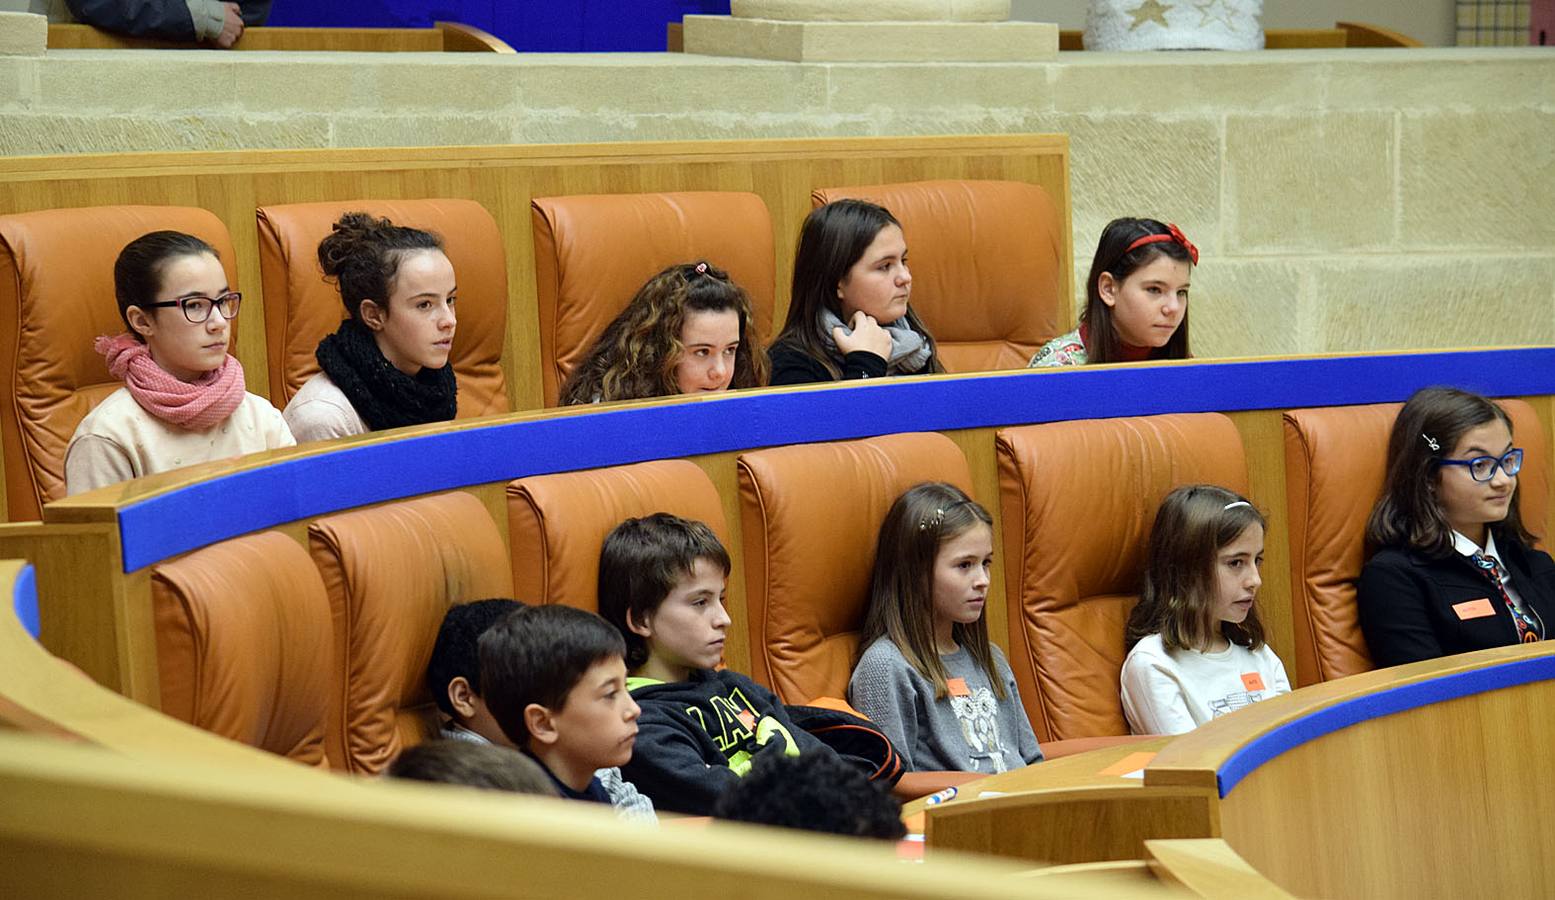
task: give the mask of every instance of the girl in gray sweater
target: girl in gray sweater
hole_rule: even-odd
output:
[[[907,490],[894,504],[881,525],[861,646],[863,650],[849,684],[849,700],[893,741],[910,770],[959,770],[993,774],[1042,760],[1042,754],[1019,697],[1013,674],[1001,651],[989,642],[984,615],[992,556],[991,518],[985,509],[952,484],[924,483]]]

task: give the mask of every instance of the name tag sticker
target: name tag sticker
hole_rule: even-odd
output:
[[[1265,685],[1260,673],[1255,672],[1241,674],[1241,680],[1247,691],[1261,691],[1265,689]]]
[[[946,683],[948,692],[951,696],[965,697],[969,696],[970,692],[968,687],[964,678],[948,678]]]
[[[737,717],[747,730],[755,731],[756,726],[756,718],[750,710],[742,710],[738,712]]]
[[[1453,605],[1453,609],[1459,620],[1468,620],[1495,615],[1495,610],[1487,598],[1474,599]]]

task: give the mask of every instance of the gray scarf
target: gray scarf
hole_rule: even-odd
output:
[[[894,322],[881,324],[891,337],[891,348],[887,370],[889,374],[919,373],[930,360],[931,352],[925,337],[910,327],[905,316]],[[833,328],[841,326],[846,334],[852,334],[852,329],[830,310],[824,307],[820,310],[820,328],[822,340],[827,350],[840,358],[844,356],[836,345],[832,335]]]

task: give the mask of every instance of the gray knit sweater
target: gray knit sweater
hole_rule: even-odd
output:
[[[989,678],[964,647],[940,657],[949,678],[957,688],[956,694],[936,699],[933,683],[912,668],[892,641],[880,637],[865,650],[851,677],[848,692],[851,704],[869,718],[894,742],[909,770],[952,770],[997,773],[1042,760],[1041,752],[1018,695],[1013,673],[998,646],[992,646],[995,670],[1006,689],[1005,699],[998,700]],[[964,692],[954,680],[964,681]]]

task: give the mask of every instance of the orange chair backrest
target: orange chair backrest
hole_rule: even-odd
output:
[[[674,192],[641,194],[585,195],[536,198],[532,206],[543,393],[546,406],[556,406],[561,386],[607,327],[651,277],[671,265],[704,260],[726,271],[749,295],[754,322],[746,341],[763,349],[772,336],[775,258],[771,219],[763,200],[756,194],[731,192]]]
[[[1367,555],[1365,525],[1384,487],[1387,442],[1401,403],[1289,410],[1284,416],[1286,481],[1297,685],[1308,685],[1370,670],[1374,667],[1358,621],[1355,586]],[[1549,488],[1550,459],[1547,434],[1531,406],[1521,400],[1498,400],[1512,420],[1515,443],[1526,451],[1519,479],[1519,501],[1525,526],[1543,538]]]
[[[256,210],[265,305],[266,344],[272,400],[281,408],[319,368],[314,354],[320,340],[337,329],[347,314],[335,284],[324,279],[317,256],[318,245],[343,213],[360,210],[396,223],[437,233],[454,268],[458,287],[457,328],[451,357],[458,383],[458,418],[466,418],[505,412],[511,408],[501,361],[506,330],[508,281],[502,237],[491,214],[476,201],[460,199],[406,199],[337,201],[266,206]]]
[[[1000,430],[996,439],[1009,622],[1010,660],[1031,722],[1040,741],[1128,734],[1119,694],[1126,620],[1138,597],[1150,533],[1159,504],[1166,494],[1183,483],[1214,483],[1246,495],[1248,478],[1241,439],[1231,420],[1221,414],[1181,414],[1146,417],[1059,422]]]
[[[1024,368],[1037,348],[1068,328],[1069,301],[1063,295],[1063,238],[1068,224],[1043,188],[1022,182],[958,180],[831,188],[814,191],[811,202],[817,206],[842,198],[864,199],[886,207],[901,222],[908,246],[913,283],[911,303],[935,338],[943,365],[951,373]]]
[[[324,582],[334,616],[336,651],[343,694],[335,704],[334,751],[347,771],[363,774],[381,773],[404,746],[415,744],[429,733],[434,712],[425,685],[426,669],[439,626],[449,606],[476,600],[511,596],[508,555],[498,529],[482,502],[469,493],[453,492],[339,514],[315,521],[309,528],[310,551]]]
[[[304,547],[280,532],[265,532],[218,543],[151,569],[152,602],[158,655],[162,712],[222,736],[315,766],[327,765],[326,731],[336,690],[331,615],[323,584]]]
[[[133,240],[152,231],[175,230],[198,236],[218,250],[231,287],[238,290],[234,247],[223,223],[207,210],[181,207],[126,206],[43,210],[0,217],[0,353],[0,370],[9,374],[0,384],[0,445],[5,463],[7,518],[11,521],[38,520],[44,503],[64,497],[64,453],[75,430],[87,413],[122,384],[109,376],[104,359],[92,349],[93,338],[126,331],[115,300],[113,268],[120,251]]]
[[[946,481],[972,494],[971,472],[959,446],[938,433],[907,433],[855,441],[787,446],[745,453],[738,458],[743,547],[753,677],[771,687],[786,703],[803,703],[817,697],[843,697],[856,660],[880,526],[893,502],[910,487],[926,481]]]
[[[523,478],[510,483],[507,491],[513,582],[518,599],[533,603],[562,603],[593,612],[598,610],[598,574],[603,540],[621,521],[662,511],[706,523],[727,547],[729,535],[718,492],[704,471],[688,460],[664,460],[609,468]]]

